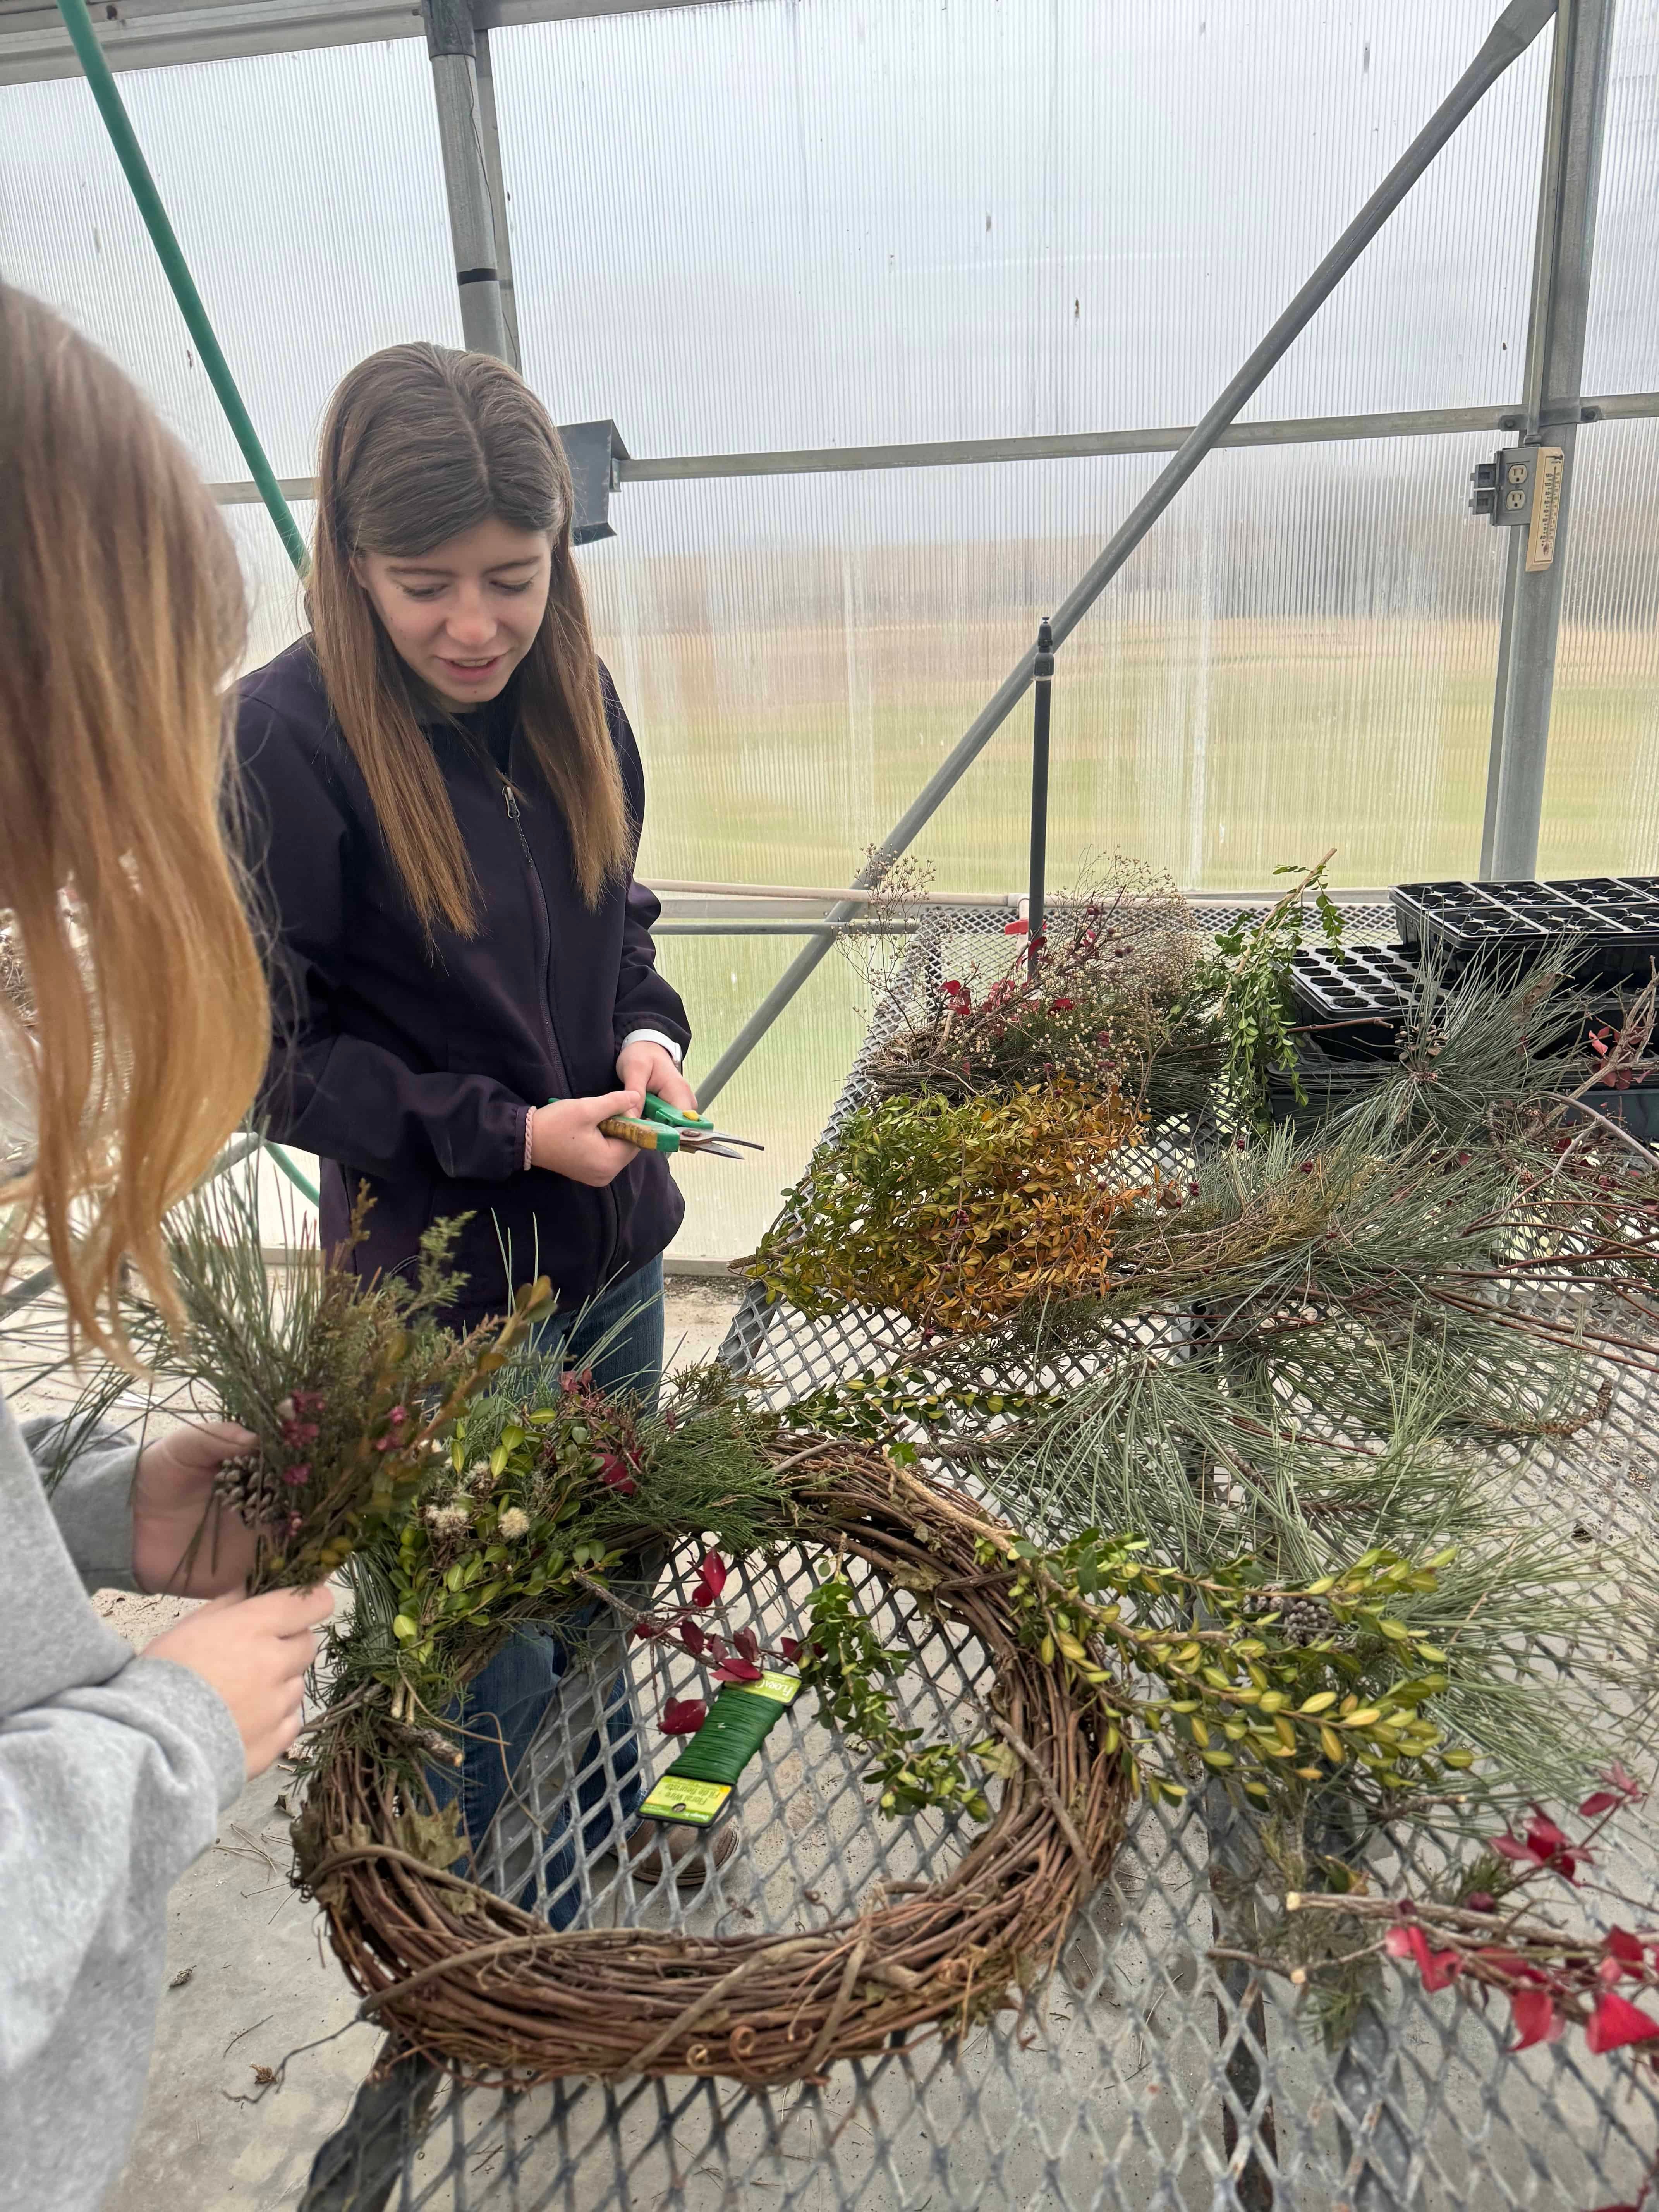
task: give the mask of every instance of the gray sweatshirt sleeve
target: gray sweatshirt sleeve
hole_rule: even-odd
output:
[[[131,1491],[138,1447],[125,1436],[100,1431],[88,1438],[50,1493],[50,1510],[86,1589],[133,1590]],[[58,1423],[52,1416],[27,1420],[21,1425],[21,1439],[31,1457],[45,1453]]]
[[[131,1445],[98,1438],[71,1464],[49,1506],[21,1432],[0,1400],[0,2207],[93,2212],[118,2175],[142,2098],[164,1951],[166,1894],[178,1875],[213,1842],[220,1811],[235,1799],[245,1777],[240,1736],[228,1709],[202,1678],[174,1662],[138,1656],[94,1613],[84,1588],[131,1581]]]

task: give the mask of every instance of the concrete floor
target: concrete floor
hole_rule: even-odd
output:
[[[170,1903],[167,1967],[143,2116],[127,2166],[106,2212],[218,2212],[218,2207],[285,2212],[297,2201],[317,2147],[342,2119],[380,2043],[377,2030],[353,2023],[356,2002],[321,1936],[316,1914],[289,1888],[289,1801],[293,1775],[283,1764],[249,1784],[222,1820],[216,1843],[176,1884]],[[701,1359],[719,1345],[737,1299],[737,1287],[671,1278],[666,1293],[670,1364]],[[95,1601],[100,1612],[138,1648],[190,1608],[180,1601],[105,1592]],[[246,2103],[260,2088],[260,2073],[292,2053],[279,2088]]]

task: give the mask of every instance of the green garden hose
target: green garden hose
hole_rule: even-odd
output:
[[[216,337],[94,32],[84,0],[58,0],[59,10],[176,301],[252,477],[296,569],[303,574],[308,558],[305,542],[282,494]]]

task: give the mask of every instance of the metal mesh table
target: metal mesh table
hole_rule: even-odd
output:
[[[1659,2142],[1659,2100],[1648,2087],[1612,2095],[1623,2077],[1570,2043],[1509,2057],[1509,2018],[1397,1978],[1335,2053],[1279,1982],[1209,1961],[1211,1945],[1237,1942],[1239,1830],[1214,1790],[1176,1809],[1139,1809],[1115,1868],[1074,1929],[1048,1990],[954,2045],[933,2037],[831,2071],[828,2081],[757,2092],[722,2081],[570,2081],[524,2094],[459,2087],[406,2057],[373,2077],[317,2160],[301,2212],[714,2212],[716,2207],[1054,2212],[1354,2208],[1354,2212],[1567,2212],[1634,2197]],[[796,1929],[856,1912],[879,1885],[934,1880],[963,1853],[967,1834],[952,1819],[879,1820],[844,1744],[801,1710],[775,1729],[744,1779],[744,1850],[694,1892],[644,1888],[614,1856],[577,1866],[583,1920],[680,1926],[697,1934]],[[694,1686],[685,1655],[609,1638],[591,1647],[485,1848],[486,1878],[509,1894],[532,1881],[574,1783],[589,1774],[599,1711],[629,1683],[647,1762],[669,1763],[653,1724],[664,1698]],[[1580,1521],[1632,1547],[1653,1544],[1659,1439],[1649,1398],[1626,1376],[1594,1450],[1538,1459],[1516,1476],[1523,1495],[1571,1492]],[[737,1313],[721,1354],[779,1404],[907,1350],[907,1325],[876,1313],[812,1323],[755,1291]],[[899,1686],[910,1724],[951,1735],[988,1672],[983,1652],[866,1575],[860,1597],[884,1640],[917,1654]],[[799,1635],[813,1562],[796,1553],[742,1570],[732,1624]],[[946,975],[1002,917],[955,909],[934,917],[904,957]],[[1659,1900],[1659,1863],[1648,1830],[1610,1850],[1602,1865],[1617,1887]],[[852,1109],[885,1024],[878,1013],[830,1126]],[[688,1595],[696,1565],[690,1552],[667,1563],[665,1595]],[[1356,936],[1388,933],[1386,908],[1351,912]],[[1166,1159],[1190,1150],[1192,1132],[1173,1127],[1154,1139]],[[1179,1320],[1159,1320],[1140,1332],[1179,1337]],[[598,1782],[618,1812],[617,1777],[601,1770]]]

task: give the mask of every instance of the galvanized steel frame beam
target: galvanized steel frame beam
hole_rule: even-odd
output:
[[[1480,100],[1531,44],[1554,14],[1555,0],[1510,0],[1466,71],[1120,526],[1052,618],[1054,644],[1062,644],[1185,484],[1206,455]],[[904,852],[1011,712],[1033,679],[1034,653],[1020,660],[860,874],[860,888],[874,881]],[[802,949],[697,1088],[702,1103],[712,1102],[825,957],[851,908],[834,908],[823,935]]]
[[[1580,398],[1615,0],[1559,0],[1534,252],[1520,444],[1559,447],[1564,458],[1553,557],[1546,568],[1528,571],[1528,532],[1509,530],[1480,874],[1490,879],[1529,878],[1536,873],[1577,430],[1586,414]]]
[[[420,0],[100,0],[100,27],[110,66],[117,71],[420,37],[423,28]],[[0,0],[0,84],[60,79],[77,74],[76,58],[49,0]],[[495,27],[723,4],[723,0],[498,0],[489,9],[489,21]]]
[[[1176,452],[1192,434],[1191,425],[1173,428],[688,456],[617,458],[617,483],[732,479],[817,473],[832,474]],[[1520,431],[1525,411],[1510,403],[1478,407],[1387,412],[1232,424],[1214,441],[1217,448],[1251,448],[1325,442]],[[1659,392],[1601,395],[1583,402],[1583,422],[1659,417]],[[257,484],[227,481],[209,487],[222,505],[255,504],[261,495]],[[296,500],[315,497],[314,477],[281,478],[284,495]],[[496,231],[506,305],[508,287],[500,214]]]

